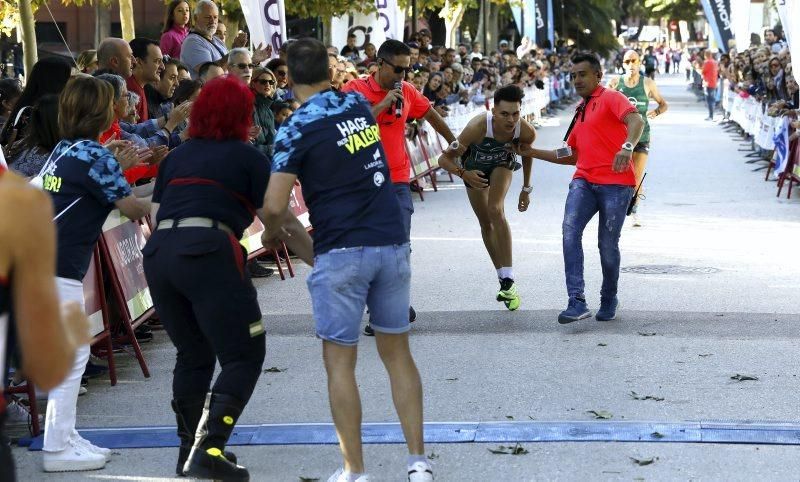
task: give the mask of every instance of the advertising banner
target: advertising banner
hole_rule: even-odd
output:
[[[251,42],[255,46],[262,44],[265,46],[272,45],[272,56],[277,58],[280,47],[286,40],[286,25],[284,0],[240,0],[241,8],[249,29]]]

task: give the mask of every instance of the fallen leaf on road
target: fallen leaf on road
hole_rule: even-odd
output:
[[[598,343],[597,346],[604,347],[608,345],[605,343]]]
[[[644,396],[638,394],[634,391],[630,391],[630,396],[635,400],[640,400],[645,401],[643,400],[663,401],[664,399],[665,398],[648,395]]]
[[[712,353],[708,353],[706,354],[700,354],[697,356],[702,357],[708,357],[713,355]]]
[[[733,380],[740,381],[756,381],[760,379],[757,376],[749,375],[736,374],[736,375],[729,377]]]
[[[430,452],[432,453],[426,457],[430,460],[434,460],[439,458],[440,456],[434,452]]]
[[[658,460],[658,457],[643,458],[641,459],[633,457],[629,457],[634,463],[640,466],[646,466],[652,464],[657,460]]]
[[[510,415],[506,415],[505,417],[510,420],[514,420],[514,417]]]
[[[299,479],[300,482],[318,482],[321,480],[318,478],[309,478],[300,476]]]
[[[524,455],[530,452],[518,443],[516,443],[514,447],[508,446],[508,447],[500,445],[497,449],[488,449],[491,453],[496,454]]]
[[[445,381],[457,381],[460,379],[456,377],[457,378],[446,378]]]
[[[652,433],[649,435],[653,438],[660,439],[665,437],[664,435],[657,431]]]
[[[638,335],[643,336],[654,336],[657,334],[654,332],[638,332]]]
[[[287,370],[287,368],[283,368],[283,369],[276,367],[271,367],[266,369],[265,370],[264,368],[263,373],[278,373],[283,372]]]
[[[597,419],[609,419],[613,418],[613,414],[610,412],[603,410],[590,410],[586,412],[593,415]]]

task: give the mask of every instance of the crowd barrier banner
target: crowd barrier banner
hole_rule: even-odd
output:
[[[264,248],[261,239],[262,234],[265,229],[259,218],[254,218],[253,223],[244,231],[243,236],[240,242],[245,248],[249,256],[250,255]]]
[[[289,208],[291,211],[298,219],[305,228],[310,231],[312,228],[310,221],[309,212],[304,200],[302,193],[302,189],[299,183],[296,183],[290,195]]]
[[[103,227],[102,237],[106,246],[112,270],[112,279],[118,282],[125,299],[126,307],[132,323],[144,315],[153,307],[153,303],[144,273],[143,266],[143,257],[141,251],[146,242],[145,232],[143,226],[124,217],[118,210],[114,210],[107,219]]]

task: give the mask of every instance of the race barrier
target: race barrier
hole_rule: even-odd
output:
[[[768,111],[768,105],[749,95],[737,93],[729,89],[728,80],[724,84],[724,93],[722,97],[722,105],[732,122],[736,124],[745,140],[750,140],[750,149],[739,149],[745,151],[749,150],[754,151],[746,157],[754,157],[748,163],[763,161],[767,163],[764,167],[755,170],[766,168],[765,180],[769,180],[770,174],[774,173],[777,177],[777,197],[781,195],[784,187],[788,180],[787,199],[791,198],[792,190],[795,184],[800,184],[800,151],[797,140],[789,142],[789,138],[795,131],[790,124],[791,119],[784,116],[769,116]]]

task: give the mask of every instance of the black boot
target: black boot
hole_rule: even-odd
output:
[[[227,442],[244,407],[244,403],[233,397],[223,394],[211,393],[207,398],[202,414],[188,459],[184,466],[185,475],[202,479],[209,479],[234,482],[249,482],[249,473],[247,469],[227,459],[224,452],[224,447]]]
[[[176,468],[176,475],[180,476],[184,476],[184,466],[192,447],[197,429],[203,410],[205,403],[205,398],[201,399],[190,400],[182,399],[173,399],[171,403],[174,412],[176,416],[177,430],[177,434],[180,440],[179,453]],[[225,458],[236,465],[237,459],[235,454],[231,452],[225,451]]]

